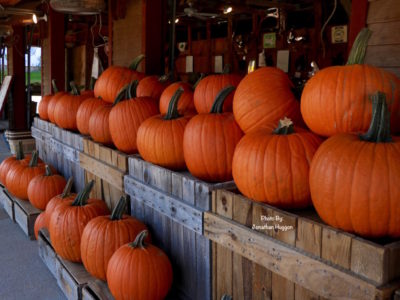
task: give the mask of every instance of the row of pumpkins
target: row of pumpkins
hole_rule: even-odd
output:
[[[94,140],[107,144],[113,143],[118,149],[127,153],[139,152],[145,160],[175,170],[186,168],[195,176],[205,181],[218,182],[233,179],[241,192],[251,199],[290,209],[302,208],[313,204],[321,218],[330,225],[368,237],[400,237],[400,204],[396,199],[400,197],[399,138],[390,136],[390,126],[395,134],[400,133],[400,80],[393,74],[382,69],[363,64],[367,42],[370,35],[369,29],[363,29],[357,38],[346,66],[333,66],[322,70],[307,82],[299,104],[291,90],[292,84],[284,71],[271,67],[263,67],[243,77],[231,74],[211,75],[201,80],[194,89],[182,82],[171,83],[153,76],[147,77],[128,68],[110,67],[98,79],[94,88],[94,98],[84,101],[76,96],[63,96],[56,105],[55,121],[59,126],[91,135]],[[47,104],[48,116],[52,122],[51,109],[56,93]],[[138,59],[132,66],[137,67]],[[367,131],[365,135],[357,135]]]
[[[42,210],[35,222],[34,228],[36,239],[40,229],[45,228],[49,230],[52,245],[59,256],[73,262],[82,262],[88,272],[97,278],[108,282],[109,289],[115,299],[164,299],[172,285],[172,267],[167,255],[152,244],[146,225],[131,216],[123,214],[126,208],[126,198],[122,197],[111,214],[104,201],[97,199],[90,199],[89,195],[94,185],[94,181],[89,182],[79,194],[70,193],[73,182],[72,177],[67,181],[51,167],[40,160],[36,151],[31,155],[24,157],[20,144],[17,154],[4,160],[0,166],[0,180],[13,195],[23,200],[29,200],[32,205]],[[148,283],[143,285],[143,279]]]

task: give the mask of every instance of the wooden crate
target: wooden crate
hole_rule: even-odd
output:
[[[21,200],[13,196],[14,204],[14,212],[15,220],[22,230],[29,238],[33,240],[35,239],[34,230],[34,224],[37,217],[42,211],[36,208],[28,201]]]
[[[38,237],[38,249],[39,255],[44,263],[47,267],[53,276],[56,277],[57,275],[57,271],[56,266],[57,256],[52,246],[48,230],[46,228],[42,228],[39,232]]]
[[[111,300],[115,298],[112,296],[106,283],[100,280],[97,279],[93,281],[84,286],[82,292],[82,300]]]
[[[39,156],[42,160],[51,164],[53,164],[53,161],[51,161],[51,156],[50,141],[52,137],[52,132],[47,131],[34,126],[32,126],[31,129],[31,133],[32,137],[35,139],[35,147],[39,154]],[[45,126],[48,128],[53,128],[49,125]],[[34,119],[37,120],[37,118]]]
[[[88,138],[83,138],[83,152],[79,153],[80,166],[84,169],[84,179],[85,183],[95,179],[95,184],[91,196],[105,201],[110,209],[113,209],[118,202],[121,196],[124,195],[124,175],[126,175],[128,171],[128,155],[95,142]]]
[[[372,242],[333,228],[322,223],[314,211],[310,210],[291,213],[263,204],[252,201],[238,194],[224,190],[218,190],[213,193],[212,212],[206,212],[204,216],[204,233],[213,243],[213,299],[220,299],[223,294],[232,295],[234,299],[390,299],[396,289],[400,288],[400,242]]]
[[[131,196],[131,214],[148,225],[152,235],[153,241],[157,246],[164,250],[172,262],[174,274],[174,280],[173,287],[169,296],[172,299],[210,299],[211,295],[211,242],[203,236],[203,213],[211,208],[211,191],[218,188],[227,187],[232,187],[232,182],[220,184],[208,184],[193,177],[187,172],[173,172],[144,161],[138,156],[131,156],[129,160],[129,176],[125,176],[125,192]]]
[[[11,197],[7,190],[2,186],[0,186],[0,201],[4,209],[9,216],[11,220],[15,221],[14,206],[14,202],[13,197]]]

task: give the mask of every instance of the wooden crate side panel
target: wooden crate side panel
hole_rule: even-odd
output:
[[[39,255],[43,261],[44,263],[52,274],[52,275],[56,277],[57,273],[56,264],[57,256],[50,242],[49,235],[48,231],[45,229],[43,229],[39,231],[38,240],[38,249]]]
[[[400,7],[397,0],[380,0],[374,1],[369,3],[369,7],[367,19],[367,23],[369,24],[383,22],[396,21],[400,20]]]
[[[29,202],[29,201],[20,200],[20,199],[14,197],[14,208],[15,220],[25,234],[32,239],[34,239],[34,224],[37,217],[40,213],[41,211],[32,206]]]
[[[113,300],[114,298],[111,293],[106,283],[100,280],[95,280],[90,282],[82,288],[82,300]]]
[[[322,246],[321,257],[326,260],[338,265],[346,269],[350,269],[351,254],[351,250],[352,236],[334,229],[333,228],[323,227],[322,232]]]

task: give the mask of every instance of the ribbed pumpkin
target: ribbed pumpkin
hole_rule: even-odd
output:
[[[137,144],[138,150],[143,159],[152,163],[174,170],[181,170],[186,168],[183,152],[183,137],[185,128],[192,115],[180,116],[177,110],[178,102],[183,92],[183,88],[179,88],[175,93],[171,99],[168,111],[166,115],[158,115],[145,120],[139,127],[137,135]]]
[[[89,121],[92,114],[98,107],[105,106],[107,105],[107,102],[105,102],[98,98],[88,98],[80,105],[76,115],[77,127],[80,133],[84,135],[89,135]]]
[[[383,93],[378,93],[373,96],[372,103],[372,119],[370,127],[367,133],[362,135],[352,134],[339,134],[329,138],[319,148],[312,161],[310,173],[310,187],[313,204],[322,220],[332,226],[367,237],[375,238],[384,237],[400,238],[400,187],[399,183],[400,175],[400,137],[390,137],[390,119],[385,97]]]
[[[90,117],[89,122],[89,131],[90,135],[94,141],[101,143],[105,145],[109,145],[109,146],[113,144],[110,132],[109,125],[109,116],[113,105],[108,104],[104,106],[100,106],[94,110]]]
[[[205,181],[216,182],[226,181],[232,179],[232,161],[233,155],[236,145],[242,137],[243,134],[233,117],[233,114],[229,112],[223,113],[223,104],[228,95],[233,92],[234,87],[230,86],[220,91],[216,98],[210,113],[206,114],[200,114],[193,117],[186,126],[184,134],[183,144],[184,156],[186,164],[191,174]]]
[[[292,119],[294,123],[298,124],[301,122],[300,105],[291,91],[292,85],[287,75],[280,69],[272,67],[262,67],[253,72],[249,73],[245,77],[240,83],[235,93],[233,103],[233,113],[236,121],[245,133],[271,123],[277,124],[279,120],[286,116]]]
[[[285,118],[280,120],[278,128],[274,130],[270,128],[265,128],[259,129],[245,135],[241,140],[236,147],[233,159],[233,177],[236,184],[241,193],[250,198],[257,201],[265,202],[274,206],[285,208],[303,208],[311,205],[309,185],[309,173],[310,163],[314,154],[321,142],[320,138],[314,134],[301,128],[295,127],[290,119]]]
[[[55,115],[54,117],[55,108],[60,98],[69,93],[62,91],[58,91],[58,89],[55,80],[52,80],[52,85],[54,94],[53,95],[49,101],[47,105],[47,115],[50,122],[55,123]]]
[[[211,75],[204,78],[198,83],[195,89],[194,94],[194,103],[197,113],[209,113],[213,105],[215,99],[221,89],[229,85],[236,87],[238,86],[242,78],[240,75],[234,74],[228,74],[229,70],[227,67],[224,71],[224,74],[216,75]],[[233,93],[228,96],[229,97],[225,100],[223,108],[223,112],[231,112],[232,110]]]
[[[180,97],[178,105],[178,110],[179,114],[184,115],[182,114],[196,112],[194,105],[193,96],[193,92],[192,88],[188,83],[182,82],[177,82],[169,85],[163,92],[160,97],[159,108],[161,114],[166,114],[168,110],[169,104],[174,93],[181,87],[184,91]]]
[[[126,201],[125,197],[122,197],[110,216],[100,216],[93,219],[87,224],[83,231],[81,242],[81,251],[82,261],[86,269],[89,273],[95,277],[105,281],[106,280],[107,268],[108,263],[111,257],[118,248],[127,243],[135,239],[138,233],[148,228],[143,223],[132,217],[124,214],[126,207]],[[151,242],[151,238],[147,238],[146,242]]]
[[[0,182],[4,185],[6,185],[6,177],[8,173],[13,167],[14,165],[23,164],[28,164],[31,158],[31,155],[28,155],[25,157],[23,150],[22,142],[21,141],[17,144],[16,151],[16,155],[14,156],[9,157],[3,160],[0,165]]]
[[[371,120],[372,114],[371,103],[369,95],[379,90],[385,93],[391,114],[391,125],[393,132],[400,133],[400,80],[393,74],[381,68],[363,64],[367,45],[370,34],[369,29],[363,29],[355,41],[346,66],[334,66],[326,68],[320,71],[306,83],[301,99],[301,111],[305,122],[311,130],[320,135],[325,136],[331,136],[338,133],[363,132],[367,130]]]
[[[97,199],[88,199],[91,190],[94,184],[93,180],[85,186],[85,187],[76,197],[74,200],[65,200],[58,204],[53,212],[52,212],[49,223],[49,231],[52,244],[57,254],[64,259],[74,262],[81,262],[80,246],[83,229],[90,220],[98,216],[109,214],[109,211],[104,201]]]
[[[137,87],[137,92],[136,90],[137,97],[150,97],[154,99],[158,102],[160,98],[160,97],[163,92],[171,82],[169,76],[165,75],[160,77],[156,76],[148,76],[142,79],[139,83]]]
[[[109,103],[113,103],[121,89],[128,84],[135,80],[141,81],[146,75],[135,70],[143,59],[145,55],[140,55],[133,61],[129,68],[116,66],[111,66],[104,71],[96,81],[94,89],[94,93],[96,98],[100,97],[103,100]]]
[[[165,298],[172,284],[173,275],[171,263],[165,253],[158,248],[152,245],[144,244],[147,235],[147,231],[142,231],[136,238],[133,243],[126,244],[121,247],[114,253],[109,262],[107,270],[107,280],[110,291],[116,300],[126,300],[130,299],[141,300],[161,300]],[[130,279],[135,278],[135,280]]]
[[[65,178],[57,174],[53,174],[49,166],[47,164],[45,167],[45,174],[37,176],[30,181],[27,192],[28,198],[31,204],[35,207],[41,210],[45,209],[48,202],[55,196],[60,194],[63,190],[66,184]]]
[[[47,226],[45,212],[41,212],[37,217],[34,224],[34,233],[36,240],[38,240],[38,236],[40,229],[48,227]]]
[[[8,173],[6,177],[6,184],[7,188],[13,195],[22,200],[28,200],[28,196],[27,192],[30,181],[36,176],[41,175],[45,173],[45,164],[38,164],[38,154],[35,150],[32,155],[30,162],[26,165],[24,164],[20,164],[14,165],[12,169]]]
[[[38,109],[39,117],[44,120],[49,120],[48,111],[48,106],[50,101],[54,95],[55,94],[50,94],[43,96],[39,103]],[[58,89],[56,85],[54,78],[52,81],[53,91],[54,93],[58,93]]]
[[[119,102],[115,102],[109,116],[109,123],[112,140],[117,149],[123,152],[131,154],[137,152],[137,146],[136,141],[138,128],[143,121],[150,117],[159,114],[158,107],[154,99],[147,97],[136,97],[135,92],[135,86],[137,86],[138,82],[134,81],[126,88],[128,100]]]

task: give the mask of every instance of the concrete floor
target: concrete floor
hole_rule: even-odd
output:
[[[38,248],[37,241],[33,241],[29,240],[16,223],[12,222],[4,211],[0,204],[0,300],[51,300],[66,299],[62,292],[59,288],[55,279],[44,264],[38,254]],[[11,155],[1,133],[0,140],[0,161]]]

